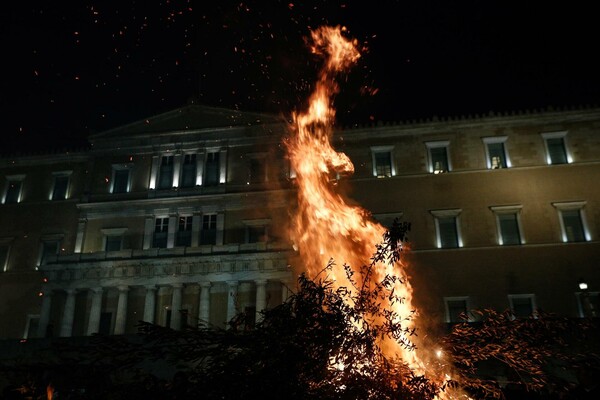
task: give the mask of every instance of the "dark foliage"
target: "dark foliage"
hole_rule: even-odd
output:
[[[472,311],[477,322],[463,322],[454,326],[451,332],[442,339],[452,357],[453,363],[457,370],[457,380],[462,383],[466,391],[476,398],[578,399],[592,397],[583,397],[581,392],[596,388],[600,373],[599,341],[600,333],[598,322],[590,319],[570,319],[538,311],[535,315],[525,318],[517,318],[509,311],[500,312],[489,309]],[[588,376],[596,376],[596,383],[590,382]]]
[[[394,293],[394,285],[403,281],[397,276],[386,276],[379,282],[373,282],[373,269],[378,262],[396,263],[399,259],[410,225],[396,221],[386,233],[370,263],[355,271],[345,265],[350,287],[337,287],[329,280],[299,275],[297,291],[283,304],[263,312],[255,326],[248,327],[248,317],[241,313],[231,321],[226,329],[219,329],[201,324],[178,331],[148,323],[140,323],[138,336],[93,336],[78,344],[75,338],[54,340],[52,347],[18,359],[0,361],[0,377],[11,383],[5,390],[4,399],[46,399],[49,387],[58,399],[226,399],[350,400],[361,399],[384,400],[430,400],[453,391],[465,392],[475,399],[509,398],[548,399],[592,398],[600,369],[597,353],[599,327],[590,321],[574,321],[540,313],[534,318],[518,319],[508,313],[485,310],[477,313],[477,322],[466,322],[455,325],[442,341],[454,367],[453,381],[434,382],[416,373],[400,359],[386,356],[380,346],[382,340],[394,341],[407,350],[415,350],[411,338],[415,332],[404,325],[413,317],[396,315],[392,308],[380,305],[405,301]],[[335,265],[332,259],[323,271],[323,277]]]

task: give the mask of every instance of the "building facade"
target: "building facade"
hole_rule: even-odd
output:
[[[289,216],[295,206],[294,175],[287,160],[282,140],[290,134],[288,121],[272,116],[192,105],[89,137],[91,149],[84,151],[0,159],[0,337],[4,339],[134,333],[140,320],[177,328],[200,323],[223,328],[234,315],[245,311],[250,325],[260,318],[260,310],[281,304],[294,289],[298,270],[288,235]],[[479,308],[511,309],[517,316],[526,316],[542,310],[571,317],[598,316],[600,277],[600,108],[587,108],[419,121],[339,129],[334,132],[334,147],[350,156],[356,173],[339,179],[336,189],[386,226],[396,217],[411,223],[405,258],[422,324],[431,326],[457,322],[461,312]]]

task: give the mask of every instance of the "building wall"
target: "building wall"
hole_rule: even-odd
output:
[[[444,297],[468,297],[471,308],[491,307],[502,310],[511,308],[508,295],[531,294],[538,309],[570,316],[578,315],[579,280],[584,279],[597,292],[600,282],[596,265],[600,259],[599,234],[600,186],[595,184],[600,176],[600,150],[597,119],[593,116],[584,121],[575,113],[566,118],[556,118],[536,116],[517,118],[490,118],[489,122],[475,121],[421,124],[413,127],[400,126],[380,128],[380,137],[371,134],[373,128],[342,132],[343,148],[355,163],[356,173],[341,184],[341,191],[378,217],[400,216],[412,224],[406,256],[413,277],[415,301],[422,313],[435,321],[446,320]],[[457,210],[461,247],[454,249],[439,249],[436,236],[435,210]],[[560,203],[577,203],[581,208],[586,231],[586,240],[576,243],[564,243],[560,210]],[[500,245],[495,208],[517,206],[522,242],[518,245]],[[429,155],[426,142],[447,141],[451,171],[434,175],[428,171]],[[484,137],[504,138],[505,151],[511,164],[507,168],[493,169],[488,168]],[[395,176],[377,179],[373,177],[372,145],[389,149],[393,157]],[[570,162],[558,165],[548,165],[544,134],[563,135]]]
[[[0,205],[0,244],[11,247],[5,272],[0,273],[0,338],[34,337],[45,298],[52,298],[47,318],[54,336],[61,335],[69,291],[74,290],[73,321],[68,330],[71,336],[87,335],[92,324],[93,291],[102,287],[101,313],[108,317],[106,331],[116,332],[120,288],[127,288],[124,333],[133,333],[146,311],[147,287],[155,288],[153,321],[163,325],[174,311],[175,288],[181,287],[181,309],[187,310],[190,324],[205,314],[213,326],[224,327],[231,312],[275,307],[294,286],[294,275],[288,265],[301,266],[301,261],[294,258],[288,238],[288,226],[296,201],[293,182],[282,144],[285,126],[260,124],[185,131],[144,131],[145,127],[126,127],[116,133],[96,136],[91,151],[74,154],[24,157],[0,160],[0,195],[4,196],[8,177],[24,176],[20,203]],[[581,315],[578,281],[585,279],[593,294],[599,291],[600,217],[600,109],[591,109],[364,127],[335,131],[334,146],[351,157],[356,173],[340,179],[336,188],[352,203],[363,206],[385,225],[396,215],[411,223],[405,258],[414,290],[415,304],[432,327],[448,320],[447,299],[467,299],[470,308],[492,307],[503,310],[512,306],[508,295],[531,296],[537,308],[573,317]],[[188,154],[196,154],[198,165],[206,170],[207,153],[219,151],[224,181],[208,187],[205,181],[188,188],[179,187],[152,188],[162,155],[173,155],[176,164]],[[155,249],[148,241],[154,233],[155,217],[175,218],[169,234],[174,235],[180,215],[194,217],[192,246],[178,246],[172,240],[166,248]],[[564,242],[560,215],[564,207],[580,209],[586,230],[584,240],[574,243]],[[456,213],[461,244],[455,248],[439,248],[436,216]],[[513,245],[500,245],[497,215],[508,208],[517,214],[522,243]],[[218,238],[213,246],[199,243],[203,215],[218,214]],[[548,138],[563,138],[569,162],[548,166]],[[49,200],[56,174],[71,170],[67,200]],[[432,149],[447,145],[449,172],[432,173]],[[503,143],[508,166],[491,170],[488,143]],[[128,190],[123,193],[110,193],[115,182],[114,169],[130,170]],[[389,176],[377,178],[374,152],[390,154]],[[59,251],[39,264],[42,241],[60,238]],[[105,234],[123,233],[122,251],[104,252]]]

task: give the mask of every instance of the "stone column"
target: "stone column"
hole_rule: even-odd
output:
[[[143,249],[148,249],[152,247],[152,243],[155,226],[155,219],[152,217],[146,217],[145,222],[144,234],[143,245]]]
[[[182,293],[183,285],[180,283],[171,284],[172,288],[171,315],[170,327],[173,329],[178,330],[181,328],[181,312],[180,312],[182,304]]]
[[[157,184],[157,177],[159,168],[160,158],[160,157],[156,155],[152,157],[151,172],[150,174],[149,189],[155,189]]]
[[[92,288],[92,301],[90,311],[88,324],[87,335],[89,336],[95,333],[98,333],[99,329],[101,312],[102,301],[103,287]]]
[[[75,301],[76,289],[66,289],[67,295],[66,301],[64,307],[63,315],[60,332],[60,337],[70,337],[72,334],[73,323],[75,307]]]
[[[52,296],[52,290],[45,289],[42,293],[42,302],[40,314],[40,317],[37,336],[40,338],[46,337],[48,326],[50,320],[50,316]]]
[[[168,223],[167,242],[167,248],[173,248],[175,243],[175,236],[177,228],[178,219],[176,215],[172,215],[170,216],[169,217]]]
[[[267,282],[264,278],[259,280],[255,280],[256,290],[256,322],[260,322],[262,320],[262,316],[261,312],[266,308],[266,284]]]
[[[121,335],[125,333],[126,324],[127,320],[127,305],[129,286],[118,286],[119,295],[118,298],[117,310],[115,324],[114,335]]]
[[[219,179],[219,184],[223,184],[227,182],[227,149],[222,149],[224,150],[220,150],[219,159],[220,166]]]
[[[210,292],[211,282],[200,282],[200,288],[199,313],[198,315],[200,324],[209,324],[210,308]]]
[[[145,302],[144,309],[143,321],[151,323],[154,323],[156,303],[156,285],[147,285],[146,288]]]
[[[236,314],[236,303],[237,299],[238,281],[227,281],[228,289],[228,296],[227,311],[227,315],[226,322],[229,323],[233,318]]]
[[[172,182],[173,182],[172,186],[175,187],[179,187],[180,185],[181,170],[182,160],[182,154],[175,154],[173,158],[173,175]]]
[[[201,216],[197,214],[194,214],[192,218],[192,230],[191,243],[191,247],[195,247],[199,245],[200,242],[199,239],[201,224]]]
[[[79,219],[76,238],[74,252],[77,253],[81,253],[83,248],[84,237],[87,220],[88,219]]]
[[[216,245],[223,245],[224,243],[224,223],[225,215],[222,213],[218,213],[216,219]]]
[[[197,154],[196,163],[196,185],[202,186],[203,182],[203,170],[205,158],[205,154],[203,153],[199,153]]]

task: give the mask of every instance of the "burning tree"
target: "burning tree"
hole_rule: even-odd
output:
[[[403,323],[407,328],[390,336],[380,335],[378,345],[389,360],[397,356],[418,375],[426,377],[440,387],[448,380],[448,374],[428,346],[419,346],[417,351],[406,343],[417,341],[417,337],[407,338],[415,328],[413,318],[416,310],[412,303],[412,288],[407,271],[408,267],[397,255],[385,260],[378,246],[387,229],[374,221],[368,212],[360,207],[349,205],[341,195],[336,192],[331,177],[353,174],[354,166],[346,155],[334,149],[331,142],[335,117],[334,98],[339,89],[336,79],[360,58],[357,42],[344,37],[345,28],[324,26],[311,32],[310,47],[313,53],[323,58],[323,64],[306,111],[294,114],[294,123],[290,128],[291,134],[285,143],[292,168],[295,172],[295,184],[298,198],[296,211],[292,218],[291,237],[298,255],[298,269],[313,277],[319,276],[324,265],[328,265],[328,277],[334,289],[347,290],[349,299],[366,291],[378,291],[383,284],[393,295],[379,299],[376,306],[389,311],[387,323],[372,309],[374,322],[382,325]],[[363,267],[373,255],[376,254],[366,272]],[[398,247],[404,244],[400,241],[396,241]]]

